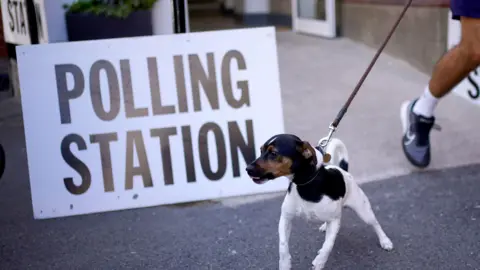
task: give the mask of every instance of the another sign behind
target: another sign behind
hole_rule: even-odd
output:
[[[37,28],[38,38],[39,43],[48,43],[49,41],[48,29],[47,25],[45,7],[44,0],[34,0],[35,16]]]
[[[31,40],[27,8],[27,0],[1,0],[1,4],[4,38],[6,42],[14,44],[31,44]],[[48,43],[48,34],[45,11],[44,0],[33,0],[39,43]]]
[[[460,96],[473,103],[480,106],[480,66],[477,69],[473,71],[453,89],[453,93]],[[451,19],[452,14],[449,11],[448,36],[448,49],[453,47],[460,42],[461,36],[461,27],[460,22],[455,20]]]
[[[203,200],[284,190],[288,181],[283,179],[264,185],[255,185],[245,172],[246,163],[254,159],[262,143],[274,134],[284,132],[283,117],[274,27],[135,38],[18,46],[17,54],[34,216],[38,219]]]

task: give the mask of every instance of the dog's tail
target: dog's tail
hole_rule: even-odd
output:
[[[344,170],[348,172],[349,166],[348,152],[346,146],[340,139],[336,138],[331,138],[331,139],[326,149],[326,153],[330,154],[331,158],[328,164],[330,164],[338,166]]]

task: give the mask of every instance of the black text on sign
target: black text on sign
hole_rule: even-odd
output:
[[[28,35],[28,25],[26,9],[26,3],[22,0],[8,0],[7,2],[8,22],[8,26],[11,32],[20,35]]]
[[[145,107],[136,106],[129,59],[119,60],[120,71],[109,60],[99,60],[93,63],[88,72],[84,72],[80,67],[74,64],[60,64],[55,66],[60,120],[61,124],[70,124],[74,121],[70,109],[73,102],[87,91],[90,91],[92,110],[101,121],[113,121],[119,117],[130,119],[175,114],[200,112],[208,107],[212,110],[221,110],[219,99],[223,97],[230,108],[239,109],[250,106],[250,101],[248,80],[232,82],[232,72],[246,71],[247,66],[241,51],[231,50],[221,56],[220,74],[217,75],[214,58],[219,54],[207,53],[205,64],[197,54],[173,56],[176,86],[177,104],[167,104],[162,101],[157,59],[153,57],[146,58],[145,62],[148,72],[151,106]],[[99,134],[91,134],[88,139],[73,133],[65,136],[60,145],[63,160],[81,176],[81,182],[73,181],[73,177],[64,178],[65,186],[70,193],[79,195],[87,192],[91,184],[92,177],[87,164],[72,153],[71,147],[75,145],[81,151],[89,151],[88,143],[98,145],[100,152],[102,167],[104,190],[110,192],[118,188],[132,189],[134,185],[133,180],[135,176],[141,176],[144,187],[153,187],[151,170],[158,166],[147,158],[147,150],[161,152],[164,185],[171,185],[175,183],[172,166],[170,140],[176,136],[181,137],[187,182],[196,182],[196,171],[201,170],[207,179],[215,181],[224,178],[229,164],[232,166],[232,177],[239,177],[241,173],[240,152],[243,157],[243,162],[247,163],[254,159],[255,153],[253,120],[248,119],[241,123],[234,121],[219,124],[207,119],[195,135],[189,125],[151,128],[147,134],[139,130],[127,130],[123,144],[126,154],[124,165],[124,187],[115,187],[112,170],[111,146],[120,143],[117,131]],[[108,89],[100,89],[100,73],[107,75]],[[158,149],[146,149],[146,140],[156,140]],[[104,105],[100,96],[108,94],[110,104]],[[212,147],[216,147],[216,157],[212,158],[207,150]],[[187,71],[189,73],[191,88],[187,89],[185,79]],[[214,137],[215,145],[209,145],[207,138],[210,134]],[[201,95],[207,96],[208,104],[202,104]],[[73,76],[73,84],[69,86],[67,76]],[[200,168],[195,168],[195,157],[200,162]],[[126,116],[119,116],[122,105]],[[192,109],[187,105],[190,98],[193,102]],[[134,166],[134,159],[139,160],[139,166]],[[185,59],[189,64],[189,68],[185,68],[184,63]],[[221,125],[227,126],[227,130],[222,130]],[[192,150],[198,148],[198,155]],[[229,151],[231,161],[226,157]],[[89,84],[85,85],[87,75]],[[218,164],[211,164],[215,159]]]
[[[467,92],[468,92],[468,96],[472,99],[478,99],[480,96],[480,89],[478,81],[479,83],[478,69],[475,69],[474,71],[470,73],[467,77],[468,83],[469,81],[469,86]]]

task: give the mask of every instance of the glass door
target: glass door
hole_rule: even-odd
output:
[[[330,38],[336,37],[336,0],[292,0],[292,18],[293,30],[297,32]]]

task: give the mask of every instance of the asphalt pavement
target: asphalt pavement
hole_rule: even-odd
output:
[[[190,269],[194,270],[209,269],[276,269],[278,257],[277,223],[282,196],[232,207],[212,202],[203,204],[155,207],[48,220],[34,221],[32,217],[25,168],[20,167],[15,183],[10,176],[0,187],[0,269],[62,270],[67,269],[150,269],[167,270]],[[449,270],[456,269],[480,269],[480,196],[480,165],[420,173],[367,183],[362,185],[373,206],[379,220],[396,247],[392,252],[386,252],[379,247],[375,233],[349,209],[345,213],[339,235],[327,265],[327,269],[380,269],[384,270],[421,269]],[[291,237],[291,250],[293,258],[293,269],[308,269],[323,240],[323,233],[318,231],[319,223],[307,222],[300,218],[295,220]]]
[[[375,233],[347,208],[339,235],[327,265],[328,269],[380,269],[384,270],[423,269],[480,269],[480,139],[480,126],[472,124],[477,122],[479,109],[452,95],[445,99],[437,109],[443,131],[432,134],[434,160],[431,167],[423,172],[410,167],[401,153],[398,112],[401,101],[421,92],[428,77],[399,60],[382,55],[342,123],[337,134],[349,147],[352,171],[362,185],[385,231],[393,241],[395,248],[392,252],[383,251],[378,245]],[[278,257],[277,225],[282,195],[261,196],[170,206],[162,206],[45,220],[33,220],[21,110],[18,99],[0,103],[0,142],[5,146],[8,159],[5,174],[0,183],[0,269],[33,269],[37,270],[70,269],[193,269],[276,269]],[[368,64],[375,51],[345,39],[326,40],[283,32],[278,35],[279,59],[286,129],[312,141],[325,136],[329,124]],[[318,231],[319,224],[297,219],[294,224],[291,239],[293,269],[308,269],[323,241],[323,234]]]

